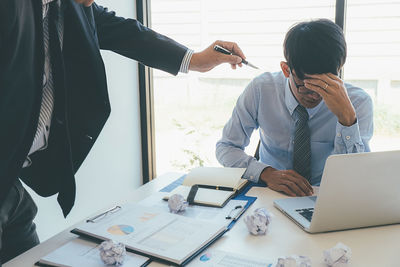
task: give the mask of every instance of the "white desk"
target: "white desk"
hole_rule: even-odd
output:
[[[268,234],[264,236],[253,236],[249,234],[242,217],[233,228],[215,243],[212,246],[224,250],[257,257],[275,260],[278,256],[286,256],[294,254],[309,256],[312,261],[313,267],[320,266],[327,267],[323,262],[323,250],[332,247],[338,242],[342,242],[352,249],[352,255],[351,266],[358,267],[378,266],[383,267],[400,267],[400,225],[395,225],[319,234],[307,234],[274,207],[272,203],[273,199],[285,197],[283,195],[265,188],[252,188],[247,194],[258,197],[257,201],[253,204],[244,216],[258,207],[265,207],[275,215],[271,223]],[[5,267],[30,267],[43,256],[75,237],[68,229],[3,265]],[[162,176],[137,189],[127,201],[138,201],[159,190],[178,178],[181,174],[171,173]],[[165,266],[154,262],[148,266]]]

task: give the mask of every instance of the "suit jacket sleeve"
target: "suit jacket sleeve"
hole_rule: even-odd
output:
[[[1,2],[0,3],[0,49],[1,51],[2,45],[4,32],[3,25],[5,25],[5,24],[2,18],[4,17],[4,16],[3,12],[4,8]]]
[[[179,71],[182,60],[188,48],[179,43],[144,26],[136,20],[117,17],[114,12],[110,12],[105,8],[94,3],[92,6],[99,44],[101,49],[111,50],[117,53],[138,61],[148,66],[163,70],[172,74],[176,75]]]

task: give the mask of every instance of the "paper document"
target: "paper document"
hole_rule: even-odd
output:
[[[226,231],[226,225],[221,223],[205,223],[203,221],[161,211],[157,208],[148,207],[136,204],[123,205],[119,211],[94,223],[89,222],[81,224],[72,232],[96,237],[105,240],[111,239],[125,244],[127,248],[155,257],[178,264],[182,264],[187,259],[213,239]]]
[[[100,257],[98,248],[98,244],[85,240],[77,238],[57,249],[52,252],[40,260],[36,265],[47,265],[59,267],[104,267],[105,265],[102,261]],[[151,260],[147,257],[146,257],[127,252],[123,267],[136,267],[143,266]]]
[[[179,215],[199,220],[202,220],[229,225],[234,218],[240,213],[247,203],[247,201],[243,200],[231,200],[222,208],[201,206],[195,205],[191,205],[187,207],[185,211],[181,213],[176,213]],[[137,204],[150,207],[157,208],[163,211],[168,211],[168,206],[167,201],[163,200],[163,197],[169,193],[161,192],[157,192],[144,199]],[[231,219],[226,219],[227,216],[231,217]],[[237,208],[240,206],[241,208]]]
[[[210,249],[205,252],[203,252],[191,262],[186,266],[191,267],[225,267],[227,266],[232,267],[272,267],[272,261],[265,260],[243,255],[232,253],[225,252],[221,250]]]

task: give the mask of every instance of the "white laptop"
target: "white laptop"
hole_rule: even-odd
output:
[[[275,200],[273,205],[281,211],[307,232],[312,233],[324,232],[365,227],[400,223],[400,151],[387,151],[383,152],[374,152],[336,155],[332,155],[327,159],[317,197],[295,197]]]

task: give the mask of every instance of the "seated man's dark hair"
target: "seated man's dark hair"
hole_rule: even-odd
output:
[[[327,73],[329,72],[337,75],[339,70],[345,63],[347,52],[347,48],[343,32],[341,28],[333,22],[327,19],[319,19],[308,22],[302,22],[295,25],[290,29],[286,35],[284,42],[284,56],[291,70],[295,72],[296,76],[300,79],[304,79],[304,74],[314,74]]]

